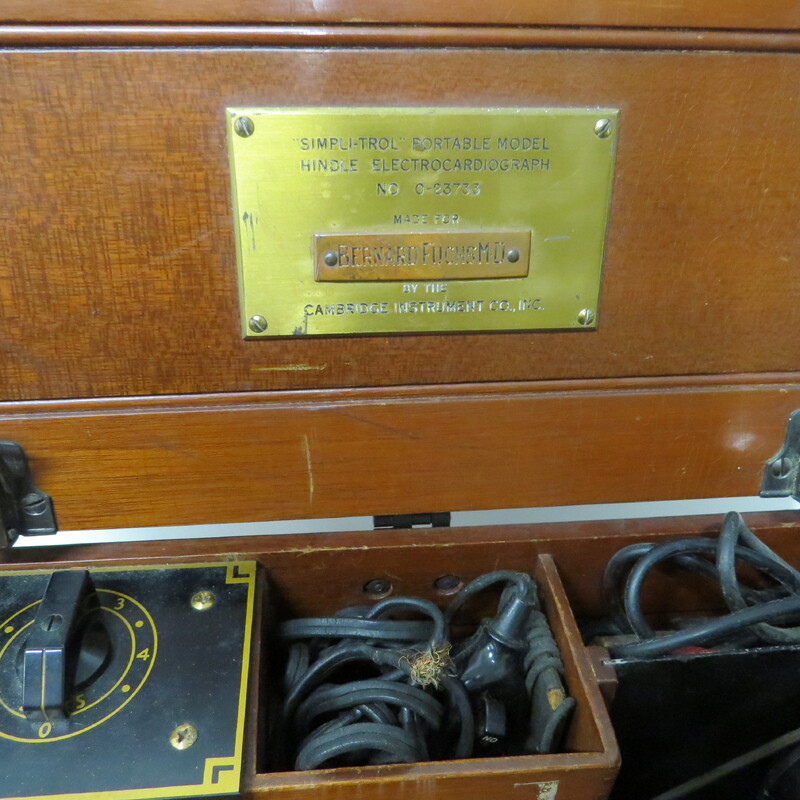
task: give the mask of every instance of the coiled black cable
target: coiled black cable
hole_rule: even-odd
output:
[[[715,644],[734,634],[748,631],[766,643],[800,643],[800,627],[783,627],[788,620],[800,618],[800,572],[783,560],[747,528],[740,514],[731,511],[725,518],[719,537],[715,539],[696,537],[683,539],[659,545],[639,543],[620,550],[608,563],[603,580],[607,601],[619,629],[624,632],[632,632],[642,641],[611,647],[612,656],[620,658],[641,658],[658,656],[687,645]],[[729,614],[678,632],[657,636],[647,622],[640,606],[639,599],[644,580],[653,568],[668,561],[718,581]],[[738,565],[746,565],[768,579],[773,585],[766,589],[745,585],[737,572]],[[627,578],[623,591],[619,586],[627,572]]]
[[[444,612],[427,600],[409,597],[390,597],[370,607],[347,608],[330,617],[286,621],[280,627],[280,636],[288,645],[284,687],[284,736],[290,756],[286,765],[303,770],[333,765],[380,764],[446,758],[469,759],[481,737],[473,717],[477,694],[465,681],[462,668],[477,670],[481,680],[500,691],[512,691],[512,704],[522,709],[514,692],[517,685],[533,697],[549,697],[547,714],[541,715],[540,703],[532,702],[532,717],[539,717],[529,752],[543,752],[540,747],[551,747],[574,702],[567,698],[557,720],[551,712],[554,684],[560,691],[563,667],[544,615],[538,609],[537,587],[530,576],[517,572],[499,571],[479,577],[458,593]],[[449,622],[471,597],[499,584],[503,586],[496,618],[483,621],[474,635],[451,655]],[[427,621],[407,620],[408,615],[428,617]]]

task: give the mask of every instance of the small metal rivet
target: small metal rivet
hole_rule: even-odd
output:
[[[215,602],[215,598],[214,594],[208,591],[199,591],[194,594],[191,599],[191,606],[198,611],[203,611],[212,607]]]
[[[441,594],[452,594],[460,590],[463,585],[463,581],[459,576],[452,574],[447,574],[436,578],[433,585],[435,590]]]
[[[583,326],[587,326],[591,325],[594,320],[594,313],[592,309],[586,308],[579,311],[577,318],[579,324]]]
[[[236,119],[233,124],[234,131],[240,136],[245,138],[251,136],[254,132],[255,127],[252,119],[245,116],[243,116]]]
[[[268,322],[262,315],[255,315],[248,321],[248,326],[250,330],[256,333],[262,333],[266,331],[268,327]]]
[[[610,136],[612,131],[612,123],[610,119],[606,118],[602,118],[597,120],[594,127],[595,134],[600,138],[606,138]]]
[[[169,741],[172,747],[178,750],[185,750],[189,748],[196,742],[198,735],[196,728],[189,724],[182,724],[175,728],[169,737]]]
[[[338,263],[338,255],[332,251],[325,254],[324,259],[325,263],[329,266],[336,266]]]
[[[507,252],[506,257],[509,262],[514,263],[518,261],[520,257],[520,253],[514,249],[512,249]]]
[[[391,593],[393,587],[392,586],[391,582],[385,579],[372,579],[363,586],[364,593],[375,598],[383,597]]]

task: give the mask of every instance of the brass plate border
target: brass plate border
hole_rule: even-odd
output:
[[[249,339],[304,335],[367,334],[592,329],[597,325],[604,247],[615,161],[619,110],[611,108],[232,107],[226,110],[235,220],[242,336]],[[423,277],[393,281],[317,281],[314,237],[344,233],[378,236],[389,228],[400,234],[531,230],[527,276],[515,278],[442,279]],[[437,188],[445,187],[450,194],[442,197]]]

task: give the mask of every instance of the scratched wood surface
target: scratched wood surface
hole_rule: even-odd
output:
[[[295,0],[245,0],[224,4],[208,0],[176,0],[168,4],[155,0],[135,0],[122,4],[114,0],[72,0],[68,3],[55,4],[42,0],[5,0],[0,11],[0,20],[16,22],[83,23],[110,22],[216,22],[369,23],[415,24],[424,23],[451,24],[566,25],[664,27],[751,28],[776,29],[800,26],[800,10],[795,3],[784,0],[731,0],[723,4],[708,0],[675,0],[671,2],[631,2],[627,0],[579,0],[569,3],[558,0],[499,0],[491,4],[478,0],[407,0],[401,3],[375,2],[368,0],[328,0],[300,3]]]
[[[8,51],[0,53],[0,264],[0,399],[9,400],[489,381],[734,373],[794,372],[798,365],[793,332],[800,321],[800,285],[792,276],[798,249],[800,158],[800,54],[518,50],[202,50]],[[228,169],[222,110],[228,104],[388,104],[464,105],[608,105],[621,107],[619,150],[597,332],[305,339],[247,342],[240,340]]]
[[[609,381],[589,391],[581,382],[513,385],[226,395],[211,397],[5,404],[0,407],[0,439],[16,440],[26,448],[39,486],[54,496],[61,529],[73,529],[285,519],[747,495],[758,493],[764,464],[782,446],[788,414],[800,406],[800,383],[775,379],[774,383],[717,385],[704,380],[691,387],[670,381]]]

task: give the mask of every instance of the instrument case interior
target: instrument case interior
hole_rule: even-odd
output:
[[[224,7],[195,2],[70,3],[69,8],[12,0],[0,12],[0,318],[0,440],[23,446],[37,488],[50,496],[62,531],[384,515],[756,495],[766,466],[784,444],[789,416],[800,404],[796,354],[800,104],[799,12],[780,3],[632,5],[619,3],[406,3],[391,9],[356,0],[329,3],[245,2]],[[685,518],[264,536],[5,549],[4,572],[257,563],[241,761],[234,771],[243,796],[400,798],[502,796],[524,800],[601,800],[609,795],[619,764],[619,751],[602,694],[604,676],[582,643],[576,621],[603,616],[602,574],[609,557],[626,544],[717,533],[720,518]],[[587,329],[242,338],[239,305],[236,240],[225,108],[618,108],[616,152],[596,322]],[[290,617],[327,615],[364,602],[371,581],[445,605],[437,579],[454,575],[461,584],[495,568],[532,573],[564,660],[566,686],[577,702],[563,753],[278,773],[267,771],[264,751],[272,731],[274,625]],[[701,584],[681,588],[655,578],[645,600],[648,610],[703,611],[717,603]],[[790,561],[798,556],[796,512],[749,516],[748,525]],[[787,496],[796,492],[798,454],[790,450],[772,471]],[[212,796],[220,773],[210,768],[195,796]],[[156,790],[108,797],[161,797]]]

